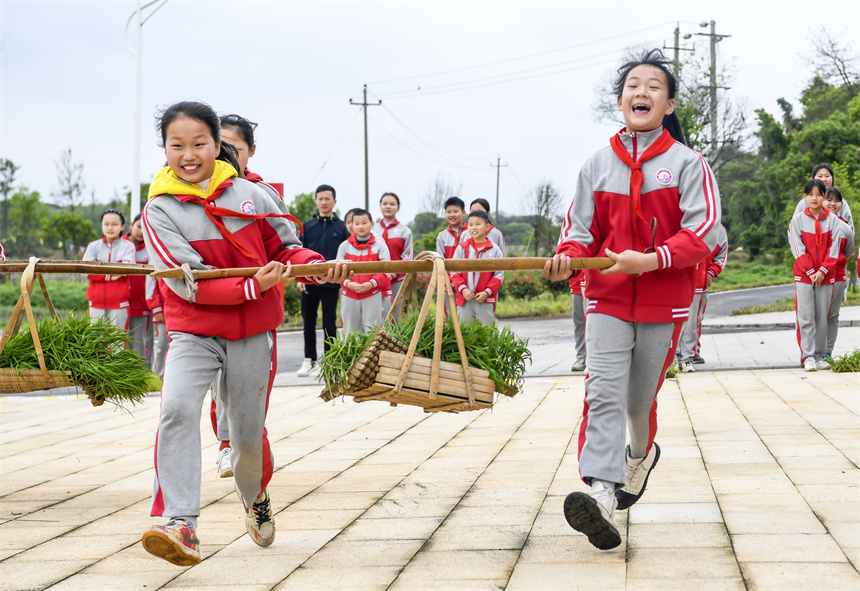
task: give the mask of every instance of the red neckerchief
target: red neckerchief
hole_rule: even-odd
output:
[[[368,241],[363,243],[359,243],[357,235],[354,234],[349,236],[348,241],[352,246],[359,250],[364,250],[362,249],[369,248],[375,241],[375,237],[372,232],[369,236]]]
[[[675,140],[665,128],[662,133],[642,155],[634,162],[620,138],[620,133],[613,136],[610,140],[611,147],[620,160],[631,168],[630,180],[633,217],[633,222],[636,229],[636,234],[641,247],[645,248],[645,243],[640,236],[637,220],[641,219],[647,223],[641,212],[641,189],[643,182],[642,164],[646,161],[669,150],[674,145]]]
[[[244,179],[254,183],[259,182],[263,182],[263,178],[258,174],[245,169],[244,174]]]
[[[824,219],[829,216],[831,212],[828,208],[823,208],[822,214],[818,217],[813,216],[807,207],[802,211],[809,217],[815,220],[816,241],[816,245],[819,246],[821,242],[822,234],[820,220]]]
[[[476,253],[476,258],[480,258],[480,254],[486,251],[491,249],[493,245],[491,241],[488,238],[485,243],[479,246],[475,244],[472,237],[471,237],[461,244],[465,244],[464,253],[464,257],[468,259],[469,257],[470,246],[475,249]]]
[[[247,214],[216,206],[214,202],[223,192],[226,188],[233,185],[232,179],[227,179],[219,185],[213,193],[204,199],[196,196],[176,195],[182,202],[191,202],[203,206],[206,214],[226,240],[244,255],[254,259],[263,264],[263,262],[238,241],[233,233],[229,231],[221,220],[221,217],[232,217],[255,220],[273,217],[285,218],[297,224],[301,231],[302,225],[295,217],[290,214],[271,213],[267,214]]]
[[[388,230],[394,227],[400,223],[400,222],[396,220],[390,223],[380,220],[380,225],[384,228],[382,237],[387,243],[388,237]]]
[[[456,233],[455,233],[452,228],[450,224],[447,229],[447,230],[455,239],[455,243],[459,243],[459,239],[462,235],[465,230],[465,226],[461,224],[460,231]]]

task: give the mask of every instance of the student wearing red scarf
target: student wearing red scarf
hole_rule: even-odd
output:
[[[484,324],[491,324],[495,319],[495,307],[498,292],[503,280],[504,272],[464,272],[451,274],[452,285],[456,296],[458,317],[462,324],[475,319]],[[491,227],[487,214],[481,211],[472,211],[468,217],[468,238],[458,246],[454,254],[453,259],[477,259],[504,258],[500,248],[487,238],[487,234]]]

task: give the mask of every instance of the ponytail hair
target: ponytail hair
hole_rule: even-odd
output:
[[[244,171],[241,170],[241,167],[238,161],[238,151],[232,144],[222,141],[220,151],[216,159],[223,161],[231,165],[237,172],[237,174],[242,175]]]
[[[664,116],[662,125],[671,135],[676,141],[685,145],[686,143],[681,126],[680,121],[674,111],[671,114]]]

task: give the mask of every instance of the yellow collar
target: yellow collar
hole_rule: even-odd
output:
[[[169,166],[162,169],[155,175],[149,189],[148,199],[164,194],[183,195],[190,195],[205,198],[212,194],[225,180],[238,175],[235,169],[229,164],[220,160],[216,160],[214,170],[205,192],[196,183],[189,183],[179,178]]]

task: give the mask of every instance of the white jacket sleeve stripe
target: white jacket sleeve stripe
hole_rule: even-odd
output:
[[[714,186],[713,174],[706,162],[704,157],[700,157],[703,170],[704,179],[703,184],[706,202],[706,219],[695,231],[696,235],[701,238],[705,236],[713,228],[717,221],[718,214],[714,192]]]

